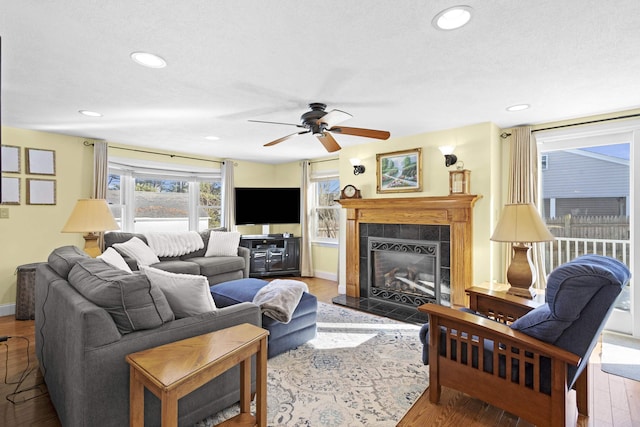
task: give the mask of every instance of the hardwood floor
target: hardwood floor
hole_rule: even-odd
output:
[[[0,336],[22,337],[27,338],[11,338],[6,342],[0,343],[0,374],[3,379],[0,389],[0,426],[33,426],[56,427],[61,425],[46,392],[35,357],[35,334],[33,321],[16,321],[13,316],[0,317]],[[426,426],[467,426],[471,427],[494,426],[511,426],[526,427],[530,424],[494,407],[450,389],[443,388],[441,403],[435,405],[430,403],[426,393],[422,395],[398,425],[399,427]],[[577,426],[582,427],[618,427],[623,426],[640,427],[640,382],[626,379],[605,373],[600,370],[600,347],[593,352],[590,365],[590,405],[593,414],[588,418],[580,417]],[[337,283],[317,278],[302,278],[319,301],[331,303],[331,299],[337,295]],[[19,387],[16,383],[26,370],[28,374]],[[16,390],[25,391],[15,394]],[[6,366],[7,375],[3,374]]]

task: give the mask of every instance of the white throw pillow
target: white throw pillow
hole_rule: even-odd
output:
[[[216,310],[216,306],[210,291],[209,283],[205,276],[175,273],[165,271],[144,265],[141,269],[152,284],[158,286],[163,292],[176,318],[181,318],[188,317]]]
[[[237,256],[241,233],[237,232],[225,232],[211,231],[205,257],[220,256]]]
[[[156,254],[152,251],[150,247],[137,237],[133,237],[125,243],[117,243],[112,245],[115,249],[136,260],[138,266],[148,266],[160,262],[160,261]]]
[[[114,267],[118,269],[123,270],[129,273],[132,273],[132,271],[120,253],[111,247],[110,247],[105,250],[106,251],[97,257],[97,258],[102,260]]]

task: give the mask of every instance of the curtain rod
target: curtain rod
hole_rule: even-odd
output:
[[[331,159],[315,160],[316,161],[311,160],[307,161],[311,164],[312,163],[319,163],[324,162],[340,160],[337,158],[329,158]]]
[[[630,118],[640,117],[640,113],[636,113],[638,114],[633,114],[608,118],[599,119],[581,122],[548,127],[544,128],[536,129],[531,131],[532,133],[540,131],[550,130],[563,128],[597,123],[615,120],[629,119]],[[511,135],[511,133],[504,132],[500,134],[500,138],[504,139]]]
[[[206,162],[214,162],[222,164],[226,163],[224,161],[210,160],[199,158],[187,156],[171,154],[154,152],[145,150],[110,146],[109,148],[114,149],[121,150],[151,154],[171,157],[172,158],[181,158],[185,159],[196,160]],[[93,146],[94,144],[84,140],[83,144],[86,146]]]

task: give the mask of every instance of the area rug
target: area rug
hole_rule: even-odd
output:
[[[602,344],[601,367],[602,371],[619,376],[635,380],[640,382],[640,340],[624,335],[605,331],[602,336]]]
[[[318,333],[316,338],[299,347],[268,360],[267,402],[268,426],[336,427],[341,426],[395,426],[428,386],[428,367],[421,364],[421,346],[418,335],[419,326],[372,315],[335,305],[318,303]],[[197,423],[196,427],[209,427],[237,414],[240,410],[235,406]]]

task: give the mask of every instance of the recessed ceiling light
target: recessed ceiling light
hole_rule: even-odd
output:
[[[216,136],[211,135],[209,136],[203,137],[206,139],[212,141],[216,141],[220,139],[220,138]]]
[[[530,108],[530,105],[528,104],[515,104],[517,105],[513,105],[506,108],[507,111],[512,112],[520,111],[525,110]]]
[[[129,56],[136,62],[141,65],[151,68],[164,68],[167,64],[165,60],[161,57],[151,53],[143,52],[134,52]]]
[[[444,30],[452,30],[457,29],[465,25],[470,21],[472,9],[470,6],[461,5],[448,8],[442,11],[435,16],[432,21],[432,25],[437,29]]]
[[[93,117],[101,117],[104,116],[100,113],[92,111],[86,110],[79,110],[78,112],[86,116]]]

